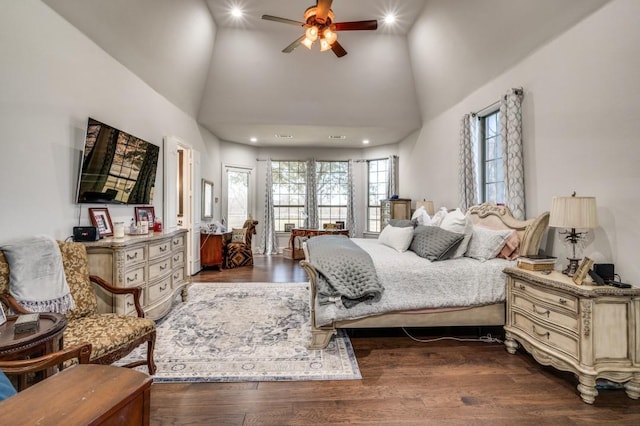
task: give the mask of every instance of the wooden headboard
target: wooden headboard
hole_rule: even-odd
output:
[[[468,212],[473,223],[495,229],[512,229],[516,230],[520,238],[520,254],[524,255],[537,254],[539,250],[541,241],[547,231],[549,219],[549,212],[545,212],[534,218],[522,221],[514,218],[509,209],[505,206],[501,206],[490,203],[484,203],[480,205],[471,207]]]

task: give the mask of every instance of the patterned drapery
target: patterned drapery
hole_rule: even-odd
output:
[[[305,228],[317,229],[319,227],[318,214],[317,184],[316,165],[316,159],[311,159],[306,162],[306,186],[305,209],[306,211]]]
[[[477,144],[476,142],[477,134],[475,122],[470,114],[465,114],[460,123],[459,161],[459,207],[464,211],[470,207],[478,203],[476,160],[475,155]]]
[[[524,175],[523,145],[522,136],[522,101],[523,93],[522,89],[510,89],[501,101],[500,108],[501,142],[502,140],[502,154],[504,166],[505,192],[505,202],[515,218],[521,220],[525,220],[525,198]]]
[[[350,237],[354,237],[357,233],[357,224],[354,205],[354,164],[353,160],[349,160],[348,165],[348,186],[347,213],[347,217],[345,226],[349,231]]]
[[[393,195],[397,195],[399,190],[398,185],[398,156],[392,154],[389,158],[388,170],[387,183],[387,199]]]
[[[266,163],[265,196],[264,223],[264,229],[258,249],[259,253],[268,255],[277,253],[277,241],[275,229],[275,218],[273,192],[272,160],[268,159]]]

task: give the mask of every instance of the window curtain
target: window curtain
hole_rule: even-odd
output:
[[[387,187],[387,199],[393,195],[397,195],[399,190],[398,185],[398,156],[394,155],[390,155],[388,160],[389,162],[388,166]]]
[[[355,199],[354,194],[354,164],[353,160],[349,160],[348,165],[348,169],[347,208],[347,217],[345,226],[349,229],[349,234],[351,238],[358,234],[357,223],[354,204]]]
[[[508,93],[501,99],[500,110],[500,120],[502,148],[502,154],[504,166],[505,192],[505,202],[515,218],[521,220],[525,220],[525,198],[524,175],[523,147],[522,134],[522,101],[523,93],[522,89],[510,89]]]
[[[272,159],[268,159],[266,162],[265,197],[264,220],[264,229],[258,250],[259,253],[268,255],[277,253],[277,241],[275,229],[274,204],[273,193]]]
[[[478,180],[475,155],[477,148],[477,130],[476,121],[471,114],[465,114],[460,123],[459,162],[459,206],[464,212],[470,207],[477,204],[479,199],[477,185]]]
[[[306,161],[306,190],[305,207],[306,211],[305,228],[316,229],[319,227],[318,214],[317,183],[316,167],[317,163],[315,159]]]

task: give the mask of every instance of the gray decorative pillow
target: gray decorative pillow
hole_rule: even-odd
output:
[[[504,246],[508,237],[512,234],[513,230],[509,229],[505,230],[494,230],[488,229],[478,226],[474,226],[472,235],[465,256],[477,259],[477,260],[484,261],[494,258],[498,255]]]
[[[388,223],[392,226],[395,227],[415,227],[417,223],[414,223],[414,221],[407,219],[390,219]]]
[[[444,260],[450,258],[464,237],[464,234],[455,233],[435,226],[424,226],[420,225],[414,231],[414,236],[409,249],[415,252],[419,256],[434,261]]]

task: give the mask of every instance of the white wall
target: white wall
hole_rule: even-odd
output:
[[[568,195],[575,191],[580,195],[592,195],[597,198],[600,227],[593,233],[582,254],[601,262],[613,262],[624,281],[640,285],[640,265],[637,259],[637,245],[640,240],[640,230],[635,213],[640,207],[640,169],[637,164],[640,159],[640,121],[637,116],[640,109],[640,27],[637,18],[640,14],[640,2],[633,0],[614,0],[561,35],[539,49],[492,81],[480,87],[452,108],[427,121],[417,136],[408,138],[400,145],[400,154],[411,178],[402,182],[411,198],[422,198],[425,192],[440,205],[457,206],[457,164],[459,121],[463,114],[481,109],[497,100],[511,87],[524,87],[523,121],[524,125],[526,205],[527,216],[531,217],[549,209],[552,197]],[[563,264],[568,251],[553,232],[548,239],[547,249],[561,258]],[[429,55],[428,49],[412,49],[413,55]],[[422,18],[414,28],[421,33]]]
[[[0,126],[3,135],[0,144],[0,243],[10,239],[39,234],[45,234],[62,240],[71,235],[73,226],[90,224],[86,205],[77,205],[74,201],[87,117],[91,116],[160,146],[164,135],[175,135],[209,158],[213,156],[218,142],[215,137],[198,126],[195,120],[161,96],[39,0],[3,1],[0,7]],[[162,158],[160,158],[153,203],[158,214],[162,214]],[[133,206],[109,206],[112,219],[128,221],[133,215]],[[209,165],[203,164],[203,178],[214,172]]]

